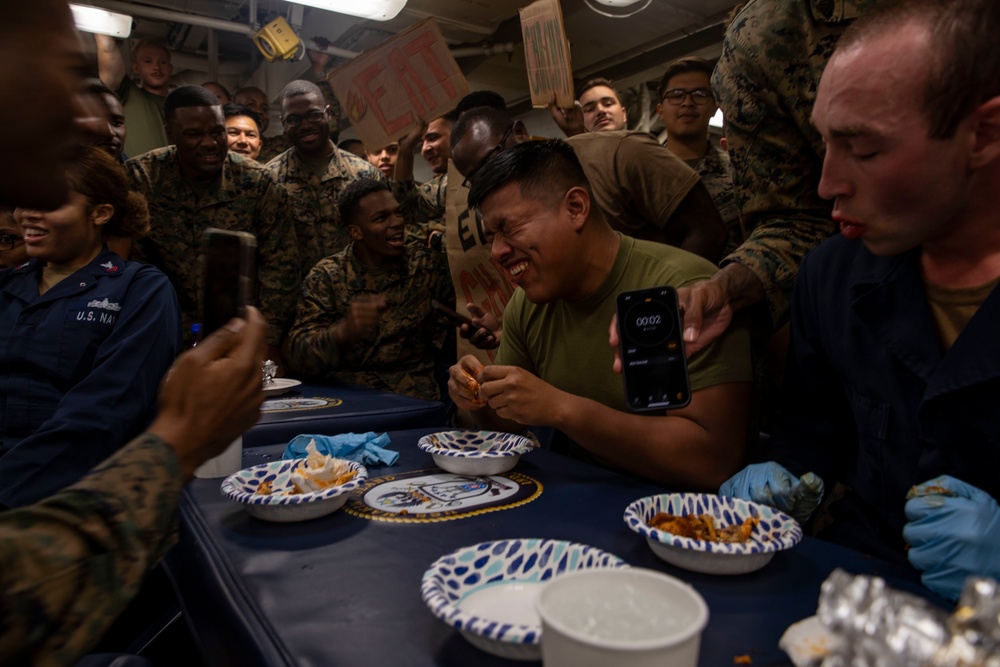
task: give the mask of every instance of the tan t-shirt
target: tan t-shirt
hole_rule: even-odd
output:
[[[637,238],[679,245],[685,233],[672,231],[668,220],[684,198],[700,179],[699,175],[670,152],[665,150],[648,134],[630,131],[582,133],[567,139],[579,158],[592,188],[595,200],[611,226],[618,231]]]
[[[945,350],[949,350],[983,302],[1000,282],[999,278],[986,284],[969,288],[951,288],[931,283],[925,281],[925,289],[933,318],[935,323],[939,340]]]
[[[620,248],[611,272],[595,293],[578,302],[556,301],[545,304],[530,304],[520,288],[515,292],[505,310],[503,335],[496,361],[498,365],[513,365],[526,369],[559,389],[591,399],[623,412],[628,410],[621,376],[614,373],[612,366],[614,351],[608,344],[608,327],[615,310],[616,297],[620,292],[664,285],[679,287],[708,278],[717,270],[710,262],[693,254],[667,245],[641,241],[622,235]],[[742,325],[733,325],[709,347],[688,359],[691,392],[725,383],[751,381],[752,375],[748,332]]]

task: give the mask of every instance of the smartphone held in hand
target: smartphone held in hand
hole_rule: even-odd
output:
[[[203,241],[203,269],[201,291],[199,302],[201,310],[201,338],[206,337],[235,317],[245,317],[247,305],[253,305],[255,296],[256,272],[255,268],[257,249],[256,239],[253,234],[209,228],[205,230]]]
[[[657,287],[620,293],[617,297],[616,306],[623,379],[627,404],[632,411],[657,411],[682,407],[690,403],[690,388],[684,351],[676,291],[671,287]]]

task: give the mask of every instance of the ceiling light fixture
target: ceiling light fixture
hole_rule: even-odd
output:
[[[585,0],[585,4],[592,10],[600,15],[612,18],[626,18],[635,15],[650,6],[652,0],[609,0]],[[632,6],[637,4],[640,4],[636,9]],[[596,1],[600,6],[595,5]]]
[[[109,35],[122,40],[130,36],[133,18],[131,16],[113,12],[103,9],[86,5],[70,4],[76,26],[79,30],[90,33]]]
[[[406,4],[406,0],[288,0],[295,3],[339,13],[372,20],[385,21],[395,18]]]

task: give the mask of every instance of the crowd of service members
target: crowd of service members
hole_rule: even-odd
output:
[[[1000,26],[1000,10],[987,0],[849,1],[750,1],[734,14],[719,63],[688,57],[667,65],[656,91],[664,141],[628,129],[628,112],[611,80],[594,79],[581,86],[574,108],[549,108],[565,139],[536,138],[489,90],[472,93],[452,111],[384,147],[338,140],[341,108],[325,78],[330,56],[310,50],[313,79],[289,82],[277,99],[282,134],[268,136],[271,100],[254,86],[230,93],[216,82],[171,88],[170,50],[155,41],[140,40],[127,61],[115,40],[97,36],[98,77],[79,83],[90,145],[69,163],[50,158],[58,193],[6,192],[0,232],[0,392],[0,505],[30,511],[107,460],[146,447],[178,450],[168,427],[142,432],[171,413],[157,397],[162,380],[198,323],[202,233],[209,227],[250,232],[258,239],[257,304],[250,323],[287,375],[356,384],[454,404],[456,422],[515,433],[531,426],[553,426],[556,450],[678,489],[720,492],[771,504],[796,516],[812,533],[918,569],[929,589],[954,599],[968,574],[1000,575],[993,553],[1000,544],[999,422],[995,416],[1000,360],[991,336],[1000,270],[1000,230],[993,221],[993,194],[1000,180],[1000,47],[991,37]],[[664,284],[678,289],[691,390],[690,405],[666,412],[636,414],[624,403],[614,313],[617,293]],[[466,198],[486,242],[472,248],[513,288],[502,314],[464,303],[474,323],[457,327],[430,304],[456,305],[448,249],[448,186]],[[708,134],[718,104],[727,115],[722,147]],[[494,355],[456,357],[456,334]],[[425,184],[412,180],[418,151],[435,176]],[[131,574],[130,586],[157,560],[154,556]]]

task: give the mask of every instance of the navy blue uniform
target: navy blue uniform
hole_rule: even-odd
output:
[[[159,383],[180,350],[181,332],[178,301],[168,279],[155,267],[125,261],[106,248],[92,262],[39,296],[38,289],[42,266],[35,260],[0,274],[0,503],[11,507],[33,503],[74,482],[142,431],[154,414]]]
[[[1000,323],[1000,289],[994,289],[946,353],[939,342],[920,272],[920,248],[896,257],[876,257],[859,242],[836,236],[811,253],[801,265],[792,301],[792,335],[783,414],[771,457],[799,475],[811,469],[825,480],[828,491],[838,481],[849,488],[829,509],[836,522],[822,535],[889,559],[903,560],[904,497],[911,486],[947,473],[1000,498],[1000,346],[996,341]]]

